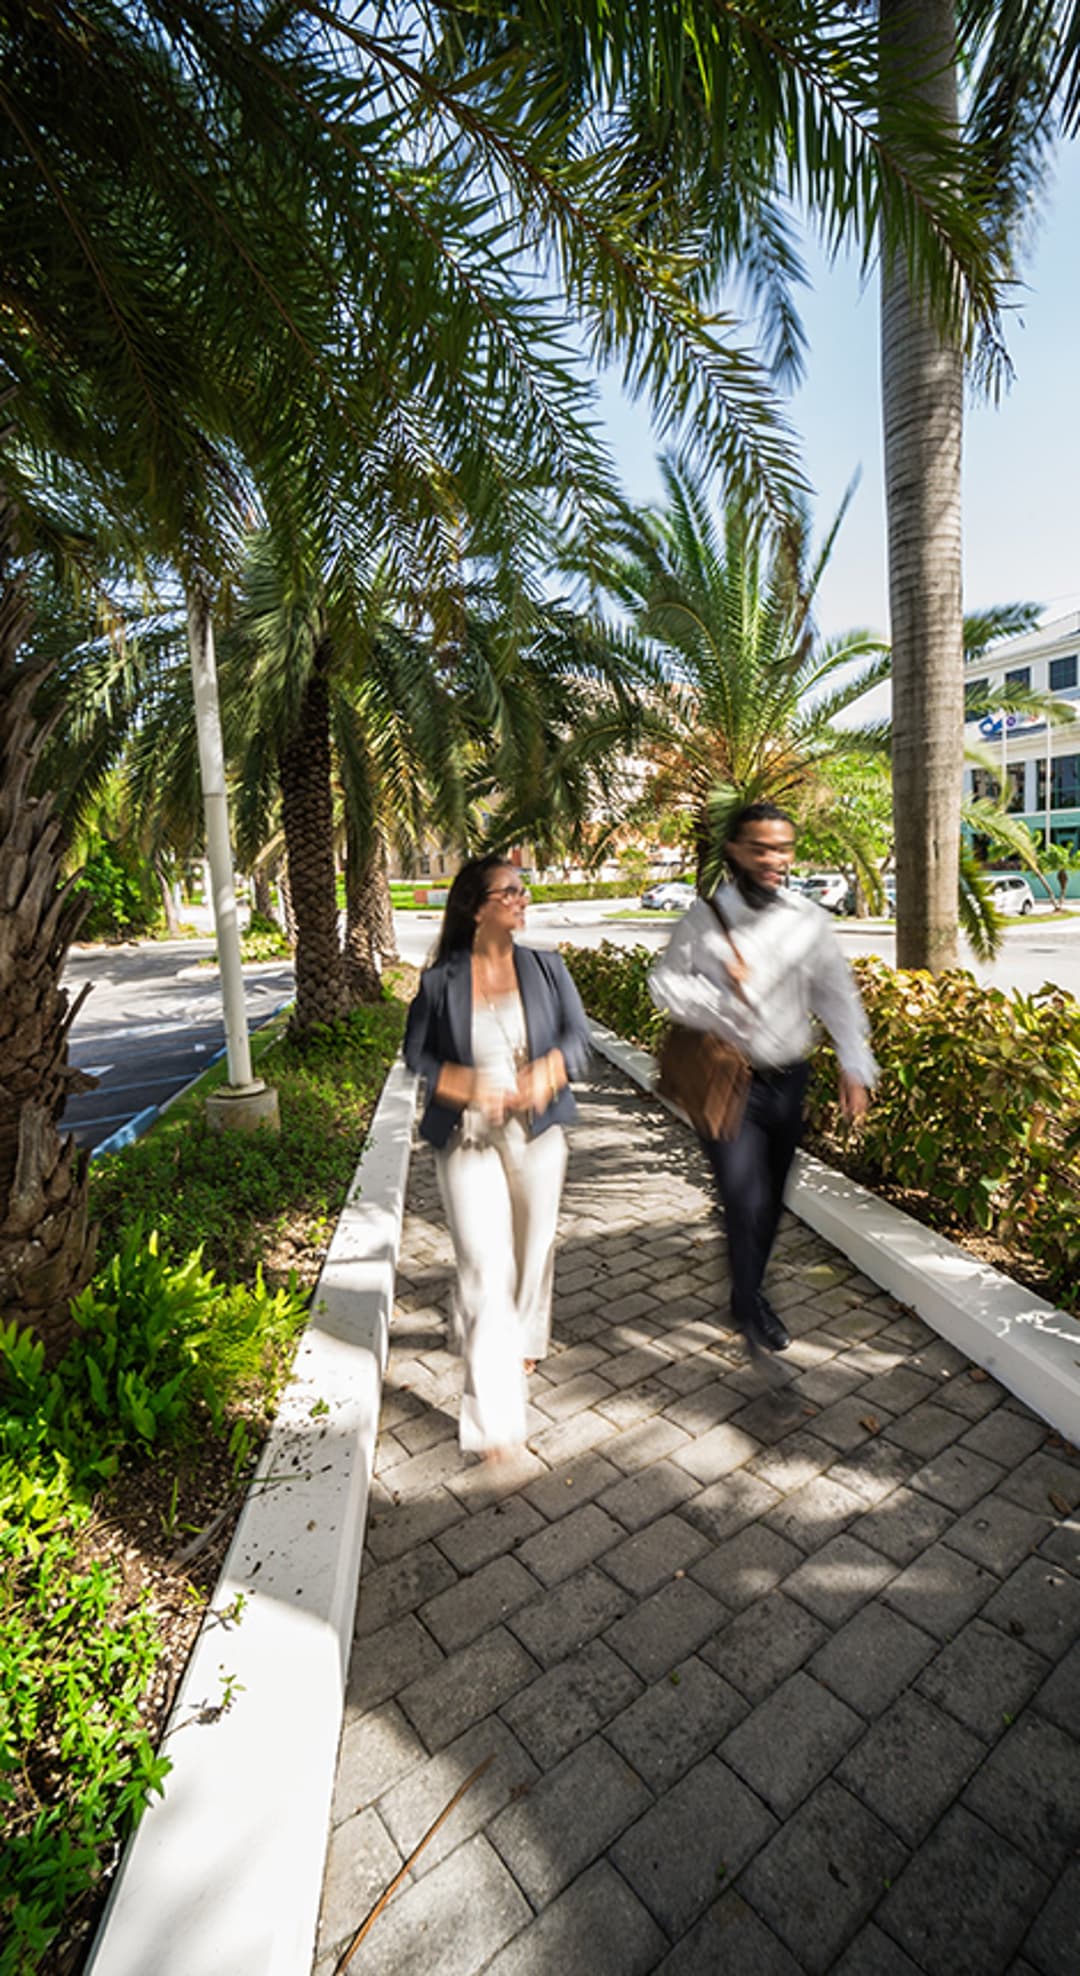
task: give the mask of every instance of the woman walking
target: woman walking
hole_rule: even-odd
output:
[[[568,1080],[584,1068],[589,1046],[586,1016],[560,955],[515,944],[514,936],[524,925],[527,892],[515,868],[495,855],[464,864],[452,883],[438,945],[409,1011],[405,1040],[405,1062],[426,1081],[426,1100],[419,1131],[435,1148],[436,1168],[457,1265],[451,1345],[464,1357],[465,1383],[460,1422],[461,1450],[494,1457],[524,1443],[527,1373],[548,1350],[556,1226],[567,1155],[563,1127],[577,1115]]]

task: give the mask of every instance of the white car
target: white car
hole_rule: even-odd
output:
[[[843,873],[828,872],[811,874],[804,879],[802,887],[804,895],[832,913],[838,914],[848,911],[850,902],[850,882]]]
[[[640,906],[645,909],[679,912],[687,910],[697,896],[695,886],[684,881],[669,881],[656,884],[646,889],[640,897]]]
[[[990,899],[995,908],[1001,913],[1027,915],[1034,910],[1034,896],[1026,879],[1017,874],[994,877],[990,883]]]

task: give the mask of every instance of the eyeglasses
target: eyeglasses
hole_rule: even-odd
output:
[[[493,898],[505,901],[528,897],[528,887],[519,884],[490,889],[485,895],[488,898]]]

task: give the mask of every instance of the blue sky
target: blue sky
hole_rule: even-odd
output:
[[[965,429],[965,605],[971,608],[1019,600],[1040,602],[1052,618],[1080,605],[1080,141],[1058,152],[1053,182],[1025,268],[1026,290],[1018,297],[1008,336],[1016,379],[997,407],[969,403]],[[813,283],[800,305],[809,343],[806,380],[792,402],[791,415],[802,440],[804,466],[816,494],[815,513],[819,534],[832,517],[855,470],[862,468],[860,484],[819,593],[819,623],[826,636],[859,625],[887,632],[887,591],[880,425],[877,279],[860,289],[857,271],[846,263],[831,269],[810,243],[806,255]],[[601,394],[608,433],[628,493],[635,499],[654,499],[660,490],[642,406],[629,406],[610,383]]]

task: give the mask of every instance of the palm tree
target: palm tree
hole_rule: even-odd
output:
[[[888,674],[888,653],[880,640],[861,630],[827,642],[816,637],[812,614],[815,595],[851,495],[847,496],[816,559],[810,560],[806,517],[777,541],[761,534],[737,497],[729,496],[715,519],[704,485],[668,457],[661,465],[668,498],[662,511],[627,516],[609,582],[610,591],[657,655],[652,707],[645,724],[653,773],[644,799],[649,806],[685,807],[691,814],[700,885],[714,885],[722,862],[726,817],[737,802],[768,799],[789,807],[800,821],[828,812],[829,826],[872,897],[880,891],[876,842],[855,808],[838,808],[829,776],[840,766],[881,752],[881,732],[836,726],[837,717]]]

